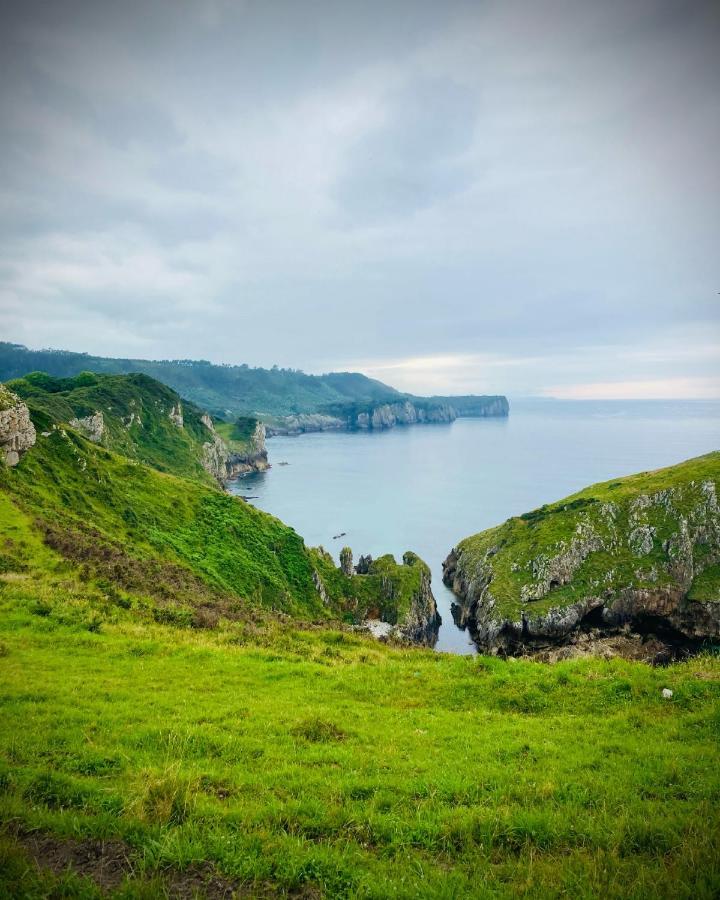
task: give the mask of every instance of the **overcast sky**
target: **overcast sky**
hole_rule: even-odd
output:
[[[416,392],[496,392],[581,397],[720,396],[720,6],[719,0],[431,0],[298,0],[90,2],[3,0],[0,28],[0,337],[10,341],[111,355],[291,366],[314,372],[353,368]]]

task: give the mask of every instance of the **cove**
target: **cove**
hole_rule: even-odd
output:
[[[393,553],[399,561],[406,549],[414,550],[432,567],[434,592],[442,619],[436,650],[457,653],[476,652],[468,633],[454,626],[451,608],[454,596],[442,583],[442,560],[462,538],[599,481],[671,464],[720,448],[720,403],[716,401],[636,401],[626,402],[516,401],[507,419],[458,419],[452,424],[407,426],[379,432],[321,432],[292,437],[277,436],[268,441],[271,470],[248,474],[230,488],[295,528],[309,545],[322,545],[337,558],[342,545],[350,545],[355,555]]]

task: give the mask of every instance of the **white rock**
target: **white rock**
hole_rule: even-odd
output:
[[[661,694],[662,692],[662,697],[665,699],[671,699],[673,696],[673,691],[667,688],[663,688]]]

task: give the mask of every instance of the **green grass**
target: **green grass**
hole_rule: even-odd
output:
[[[232,622],[212,633],[140,624],[123,609],[96,631],[62,613],[39,614],[31,585],[5,576],[0,582],[0,704],[0,815],[5,823],[0,878],[7,896],[48,896],[56,879],[25,864],[14,834],[34,832],[62,839],[110,838],[125,843],[136,873],[122,896],[162,896],[164,876],[205,864],[246,892],[304,892],[315,897],[521,896],[706,897],[720,891],[720,770],[717,764],[720,721],[720,661],[706,656],[663,670],[621,661],[572,661],[553,666],[392,649],[346,633],[275,626],[251,635]],[[65,876],[53,896],[90,896],[87,880]],[[675,691],[671,702],[661,699],[663,686]]]
[[[9,383],[9,387],[26,402],[39,432],[50,430],[54,424],[67,424],[73,419],[80,419],[100,411],[103,415],[105,430],[101,442],[102,446],[161,471],[194,479],[207,484],[215,484],[201,464],[202,446],[213,437],[201,421],[202,411],[193,404],[181,399],[173,390],[145,375],[101,375],[85,372],[73,378],[61,379],[38,372]],[[180,404],[185,422],[182,429],[170,420],[170,411]]]
[[[233,422],[217,422],[215,426],[218,433],[228,445],[233,452],[238,453],[251,452],[255,450],[252,440],[258,421],[255,417],[244,416],[237,419]]]
[[[398,565],[389,557],[383,561],[382,573],[346,578],[328,557],[306,547],[300,535],[277,519],[205,483],[203,478],[183,478],[139,463],[133,449],[113,439],[113,450],[92,443],[60,423],[69,411],[84,412],[98,402],[100,389],[110,410],[108,421],[121,421],[120,411],[133,407],[142,411],[145,453],[152,418],[157,421],[161,468],[176,468],[180,475],[191,469],[193,443],[183,442],[183,454],[176,454],[166,431],[174,438],[190,428],[178,429],[165,415],[176,395],[144,376],[96,376],[88,372],[69,383],[41,375],[28,378],[24,389],[38,432],[37,442],[13,470],[0,465],[0,491],[8,519],[25,522],[34,536],[35,554],[10,543],[0,549],[0,569],[21,566],[40,569],[49,546],[87,582],[107,584],[129,596],[127,600],[164,621],[183,623],[216,620],[218,616],[244,618],[276,612],[309,619],[361,621],[370,610],[380,609],[394,623],[407,613],[424,564],[412,555],[412,565]],[[328,598],[324,603],[313,580],[316,570],[321,574]],[[92,398],[83,408],[77,396],[89,390]],[[163,411],[150,416],[145,410],[157,407]]]
[[[122,867],[109,892],[123,898],[210,895],[393,898],[527,896],[712,898],[720,893],[720,659],[707,655],[662,670],[624,661],[578,660],[556,664],[451,656],[379,644],[339,626],[379,612],[389,620],[405,615],[428,570],[413,553],[400,566],[388,555],[375,561],[368,575],[348,578],[283,523],[204,483],[154,469],[61,427],[42,435],[13,470],[0,466],[0,898],[101,897],[100,847],[119,849]],[[91,847],[74,867],[37,868],[31,854],[52,847],[58,860]],[[56,422],[61,395],[33,405],[36,424]],[[519,521],[528,530],[552,526],[553,516],[543,511]],[[41,389],[47,396],[97,388],[87,377],[84,384]],[[581,496],[563,515],[577,515],[597,505]],[[709,592],[718,573],[708,564],[700,594]],[[319,575],[330,602],[322,603],[312,573]]]
[[[462,555],[460,566],[468,581],[483,572],[491,576],[490,591],[496,602],[495,615],[517,621],[523,611],[536,615],[571,604],[582,598],[607,593],[613,595],[627,587],[653,589],[673,581],[672,566],[674,558],[665,545],[679,533],[683,517],[692,524],[701,520],[710,522],[718,513],[710,510],[703,485],[710,483],[720,488],[720,453],[716,452],[674,466],[593,485],[571,496],[509,520],[501,525],[465,539],[457,546]],[[569,583],[553,585],[545,596],[535,597],[530,604],[523,600],[522,591],[534,585],[533,561],[544,558],[551,559],[563,553],[578,536],[578,527],[591,530],[603,542],[603,548],[590,553],[574,573]],[[631,533],[639,524],[654,528],[651,552],[641,556],[634,552],[629,539]],[[706,555],[718,551],[704,540],[697,540],[693,549],[695,566],[699,569],[712,562]],[[694,588],[695,599],[714,599],[702,596],[707,579],[699,579]],[[650,505],[641,509],[632,505],[642,496],[651,499]]]

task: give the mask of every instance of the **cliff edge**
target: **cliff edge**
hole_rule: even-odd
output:
[[[717,495],[720,482],[720,453],[716,452],[671,467],[598,484],[558,502],[550,504],[463,540],[448,556],[443,565],[445,582],[457,595],[456,621],[469,629],[483,652],[514,654],[575,642],[584,634],[599,637],[631,631],[640,637],[654,635],[671,647],[690,648],[720,639],[720,514]]]

